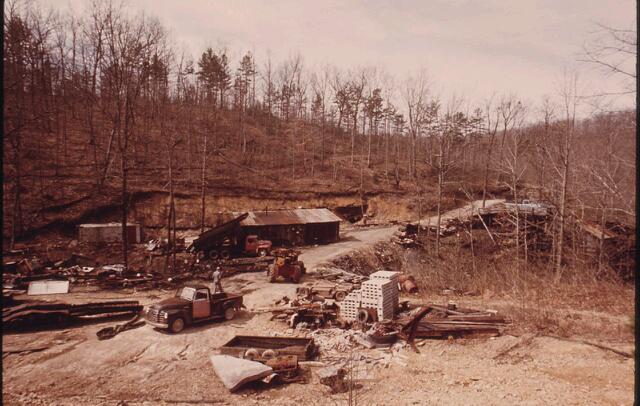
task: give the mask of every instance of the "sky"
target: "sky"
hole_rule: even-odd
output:
[[[342,69],[370,66],[380,66],[399,81],[422,68],[426,69],[434,92],[446,98],[454,94],[474,102],[480,102],[492,94],[514,93],[524,100],[536,103],[545,95],[556,97],[558,85],[566,69],[579,71],[579,86],[584,94],[620,91],[620,81],[614,77],[607,77],[586,64],[578,62],[583,45],[594,37],[595,22],[618,28],[636,28],[636,3],[631,0],[516,0],[485,0],[481,1],[449,0],[340,1],[286,0],[128,0],[127,4],[132,8],[157,17],[169,31],[175,44],[190,52],[196,60],[206,46],[228,48],[233,61],[237,62],[246,51],[252,50],[261,64],[270,53],[273,62],[279,62],[298,51],[303,56],[306,67],[313,69],[327,63]],[[41,0],[42,4],[60,7],[66,4],[76,11],[82,11],[89,2],[84,0]],[[616,100],[617,106],[630,107],[635,106],[635,95]]]

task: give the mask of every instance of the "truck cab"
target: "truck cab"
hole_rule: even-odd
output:
[[[178,289],[173,297],[161,301],[150,306],[145,313],[145,321],[152,326],[169,331],[173,333],[178,333],[188,326],[192,324],[209,320],[219,319],[230,320],[234,318],[236,312],[243,307],[243,296],[226,293],[212,293],[206,285],[187,285]]]
[[[244,249],[245,253],[250,254],[261,256],[265,256],[269,254],[271,250],[272,246],[272,242],[268,240],[260,240],[257,235],[247,235],[245,239],[245,244]]]

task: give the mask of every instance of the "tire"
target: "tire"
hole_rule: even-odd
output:
[[[301,296],[305,297],[309,296],[311,292],[310,293],[310,288],[304,287],[300,287],[302,288],[298,288],[297,291],[298,295]]]
[[[215,250],[210,250],[208,254],[210,259],[214,259],[214,260],[219,258],[219,254],[218,250],[217,250],[213,249]]]
[[[293,283],[299,283],[301,278],[302,274],[301,270],[299,266],[295,266],[293,274],[291,280],[292,278]]]
[[[371,317],[367,309],[364,309],[362,308],[358,310],[357,319],[360,322],[364,324],[365,323],[367,323],[371,321]]]
[[[262,358],[267,359],[271,359],[276,357],[277,355],[276,351],[272,349],[266,349],[262,354]]]
[[[220,256],[223,258],[221,259],[225,259],[225,260],[230,258],[230,252],[227,250],[222,250]]]
[[[344,291],[337,291],[334,296],[334,297],[336,301],[340,301],[344,300],[346,296],[346,292]]]
[[[259,357],[259,353],[257,349],[253,348],[249,348],[244,354],[244,358],[246,359],[253,360],[258,358]]]
[[[170,332],[175,334],[179,333],[183,330],[185,326],[185,322],[183,318],[182,317],[178,317],[171,322],[170,328]]]
[[[269,282],[272,283],[274,283],[275,282],[277,278],[274,264],[270,264],[268,270]]]
[[[267,251],[264,249],[260,249],[258,252],[258,256],[260,257],[264,257],[267,256]]]
[[[231,320],[235,317],[236,311],[234,307],[228,307],[224,312],[224,317],[227,321]]]

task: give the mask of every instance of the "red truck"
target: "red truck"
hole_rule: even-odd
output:
[[[189,246],[187,250],[194,253],[200,253],[204,256],[214,260],[219,258],[226,259],[233,257],[250,256],[265,256],[269,255],[272,247],[272,242],[268,240],[262,240],[256,235],[243,235],[240,222],[249,216],[245,213],[229,221],[219,225],[203,233]]]
[[[212,294],[206,285],[187,285],[178,289],[174,297],[163,300],[150,306],[145,313],[145,321],[152,326],[169,331],[173,333],[178,333],[186,327],[196,323],[213,320],[229,320],[233,319],[237,311],[244,307],[243,302],[243,296],[229,293],[218,293]]]

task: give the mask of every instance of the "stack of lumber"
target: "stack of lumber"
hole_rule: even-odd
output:
[[[125,315],[134,315],[140,312],[143,307],[138,301],[123,301],[97,302],[81,304],[72,304],[61,302],[47,302],[35,301],[8,308],[3,309],[2,317],[5,328],[35,328],[48,326],[74,320],[97,318],[117,317]]]
[[[484,311],[460,308],[450,308],[434,305],[421,306],[414,316],[400,321],[402,332],[410,343],[415,338],[462,337],[485,335],[496,336],[510,323],[495,311]]]

